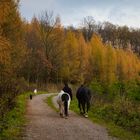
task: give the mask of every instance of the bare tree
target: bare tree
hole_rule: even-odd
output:
[[[96,26],[95,21],[93,17],[89,16],[87,17],[85,17],[82,23],[82,27],[83,25],[82,30],[83,34],[86,41],[90,41],[91,38],[94,32],[97,32],[97,24]]]

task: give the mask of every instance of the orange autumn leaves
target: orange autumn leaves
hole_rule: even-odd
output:
[[[140,65],[139,58],[130,50],[126,50],[115,48],[108,44],[103,44],[100,37],[98,35],[94,35],[89,44],[90,44],[91,56],[90,55],[91,63],[92,67],[94,76],[102,82],[111,83],[115,82],[116,81],[125,81],[137,79],[139,78]]]
[[[18,11],[18,3],[16,3],[12,0],[8,0],[7,2],[0,2],[0,19],[0,65],[11,65],[12,71],[19,75],[24,77],[27,81],[36,82],[34,81],[42,82],[51,80],[54,81],[61,81],[65,79],[75,82],[83,82],[86,78],[89,82],[95,79],[102,83],[111,84],[117,81],[127,81],[139,78],[140,65],[139,58],[130,50],[126,50],[115,48],[109,44],[102,44],[102,38],[97,34],[93,34],[90,41],[86,42],[82,33],[81,29],[74,29],[66,28],[62,27],[61,22],[59,17],[53,18],[52,20],[53,15],[48,13],[44,13],[44,16],[40,19],[35,17],[30,24],[22,20]]]

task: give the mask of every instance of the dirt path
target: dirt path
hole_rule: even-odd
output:
[[[51,109],[43,100],[48,96],[52,94],[44,94],[33,97],[33,99],[28,102],[27,111],[27,112],[26,116],[29,121],[26,127],[25,128],[25,133],[23,137],[23,140],[111,140],[113,139],[109,137],[105,128],[96,124],[94,124],[86,118],[79,116],[73,112],[71,111],[68,119],[60,118],[58,113]],[[55,102],[55,97],[54,100]]]

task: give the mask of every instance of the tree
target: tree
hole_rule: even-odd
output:
[[[95,20],[94,21],[93,17],[89,16],[85,18],[84,17],[83,24],[82,22],[83,26],[82,29],[83,35],[86,41],[90,41],[90,40],[92,37],[93,33],[96,33],[97,31],[97,25],[96,27]]]
[[[102,43],[101,39],[98,35],[94,34],[90,42],[91,51],[90,52],[90,60],[89,58],[90,62],[90,65],[92,65],[92,68],[91,69],[93,74],[92,76],[99,81],[102,81],[102,77],[103,78],[105,74],[104,73],[104,68],[105,52],[104,45]]]
[[[66,34],[64,45],[64,51],[63,56],[64,56],[62,68],[61,73],[62,76],[63,74],[63,79],[64,79],[74,82],[80,78],[76,77],[78,76],[78,69],[79,65],[78,54],[78,42],[75,36],[75,34],[70,31],[69,30]]]
[[[79,65],[78,69],[79,81],[84,82],[84,80],[88,71],[87,72],[88,60],[89,53],[88,46],[85,41],[83,36],[82,33],[79,33],[77,38],[78,42],[78,57]]]
[[[106,43],[110,43],[110,41],[113,47],[116,45],[117,45],[117,38],[118,36],[117,31],[117,27],[114,25],[108,22],[104,22],[102,25],[102,27],[99,32],[100,33],[102,38],[103,38],[103,42]]]
[[[23,34],[22,23],[18,9],[18,1],[12,0],[8,0],[6,1],[0,1],[0,105],[1,107],[0,112],[0,117],[1,115],[3,116],[8,110],[14,106],[16,96],[19,91],[19,85],[18,81],[19,79],[19,71],[20,73],[22,63],[24,60],[23,58],[25,54],[25,44]],[[17,85],[18,82],[18,87]]]

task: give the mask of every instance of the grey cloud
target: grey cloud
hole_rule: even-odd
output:
[[[35,15],[33,14],[38,15],[42,12],[40,11],[49,10],[53,10],[56,15],[59,14],[62,20],[62,24],[66,25],[71,24],[78,25],[85,16],[91,16],[95,17],[95,20],[100,21],[109,21],[113,23],[119,24],[121,25],[126,24],[130,26],[139,26],[140,21],[137,19],[139,19],[140,11],[140,1],[138,0],[21,0],[21,7],[20,5],[21,14],[29,20]]]

